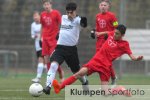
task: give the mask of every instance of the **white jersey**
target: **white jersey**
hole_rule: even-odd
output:
[[[40,34],[41,30],[41,24],[40,24],[33,22],[31,25],[31,36],[34,40],[35,38],[35,47],[36,51],[38,51],[42,49],[40,45],[40,36],[41,32]]]
[[[79,38],[79,34],[81,29],[80,24],[80,20],[82,19],[78,16],[73,19],[73,20],[68,19],[68,16],[67,15],[63,15],[62,18],[61,26],[59,34],[59,38],[57,43],[58,45],[73,46],[77,45]]]

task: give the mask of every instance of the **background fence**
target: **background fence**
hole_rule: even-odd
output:
[[[33,20],[32,19],[32,13],[36,10],[41,11],[43,10],[41,0],[0,0],[0,36],[0,50],[12,50],[18,52],[18,67],[19,71],[27,69],[31,70],[31,72],[36,69],[32,69],[36,66],[36,59],[34,47],[34,42],[30,37],[30,26]],[[72,1],[76,2],[78,5],[78,14],[81,16],[86,16],[88,20],[88,27],[84,30],[82,30],[78,47],[80,60],[81,64],[85,63],[92,57],[95,52],[95,40],[90,39],[90,31],[95,25],[95,16],[99,11],[98,6],[99,0],[53,0],[53,8],[58,9],[63,14],[65,14],[65,6],[67,2]],[[110,0],[112,1],[112,5],[111,9],[116,15],[120,23],[127,25],[128,28],[133,29],[149,29],[150,21],[150,0]],[[114,65],[117,71],[121,73],[123,69],[124,74],[125,73],[132,73],[139,74],[144,73],[150,68],[150,64],[146,62],[147,66],[148,67],[143,67],[141,66],[145,66],[145,61],[138,62],[133,62],[126,60],[125,60],[120,63],[120,60],[114,61]],[[14,57],[10,57],[9,64],[10,62],[9,67],[14,67]],[[2,69],[4,66],[4,61],[2,57],[0,55],[0,68]],[[144,43],[141,45],[149,45],[149,42]],[[141,48],[141,51],[146,48],[148,46],[144,46],[146,47]],[[122,70],[121,66],[125,66]],[[144,54],[144,51],[143,53],[140,54]],[[132,39],[132,37],[129,38]]]

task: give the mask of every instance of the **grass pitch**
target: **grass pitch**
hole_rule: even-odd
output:
[[[39,97],[33,97],[29,94],[28,90],[30,85],[32,84],[31,79],[34,78],[35,75],[33,74],[20,74],[16,76],[18,77],[9,77],[11,76],[5,77],[0,77],[0,100],[65,100],[64,91],[64,90],[59,93],[60,94],[55,94],[53,90],[53,88],[51,92],[51,95],[47,95],[43,94]],[[134,75],[136,76],[125,76],[121,79],[119,79],[117,83],[119,84],[128,85],[150,85],[150,77],[148,76]],[[100,82],[98,74],[93,74],[92,76],[88,77],[91,86],[92,85],[98,85]],[[42,77],[41,83],[43,86],[44,88],[45,84],[46,74]],[[65,74],[65,77],[67,77],[71,75],[72,74]],[[77,82],[73,84],[80,84],[80,82],[78,80]]]

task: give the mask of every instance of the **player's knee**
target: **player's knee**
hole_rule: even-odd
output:
[[[57,62],[52,62],[50,68],[52,72],[56,72],[58,68],[58,66],[59,66]]]
[[[41,57],[39,57],[38,60],[40,63],[44,63],[44,59]]]
[[[76,72],[78,73],[76,73],[73,75],[77,78],[80,78],[84,76],[85,75],[81,75],[83,74]]]

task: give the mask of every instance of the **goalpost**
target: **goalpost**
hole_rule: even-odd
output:
[[[0,73],[2,76],[6,76],[12,73],[13,72],[15,78],[17,76],[18,70],[17,72],[18,66],[18,52],[17,51],[7,50],[0,50]],[[10,59],[10,58],[12,58],[11,62]]]

